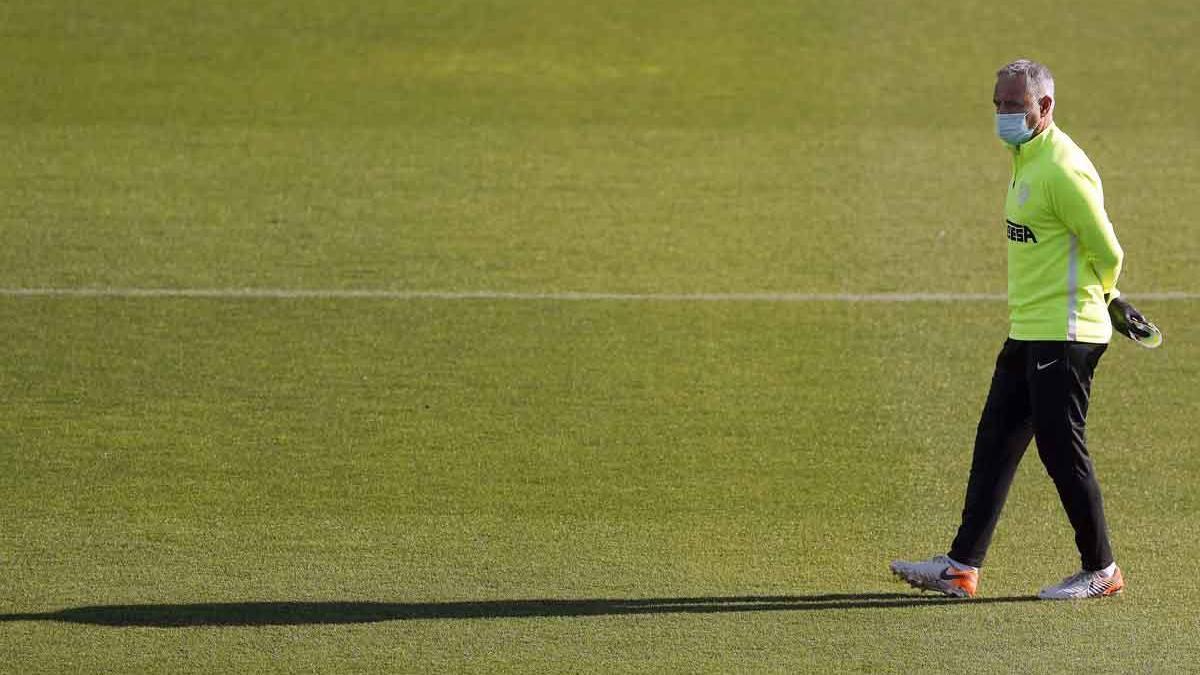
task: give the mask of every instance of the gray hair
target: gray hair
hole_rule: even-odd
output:
[[[1027,59],[1022,59],[1011,62],[999,69],[996,74],[998,78],[1002,77],[1025,76],[1027,91],[1035,101],[1045,96],[1054,97],[1054,79],[1049,69],[1043,64]]]

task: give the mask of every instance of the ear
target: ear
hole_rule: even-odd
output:
[[[1054,106],[1054,100],[1051,96],[1047,95],[1038,100],[1040,115],[1044,117],[1050,115]]]

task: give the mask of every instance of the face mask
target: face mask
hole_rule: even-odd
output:
[[[1002,140],[1011,145],[1018,146],[1032,138],[1034,132],[1026,124],[1026,113],[996,113],[996,128],[997,134]]]

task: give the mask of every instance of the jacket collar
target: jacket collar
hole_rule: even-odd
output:
[[[1052,121],[1043,131],[1028,141],[1018,146],[1007,146],[1014,156],[1019,158],[1025,160],[1037,155],[1044,149],[1053,144],[1053,137],[1057,135],[1058,131],[1056,124]]]

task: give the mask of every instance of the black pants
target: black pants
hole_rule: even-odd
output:
[[[1084,570],[1101,570],[1113,562],[1099,485],[1087,450],[1085,430],[1092,376],[1107,345],[1075,342],[1020,341],[1008,339],[998,357],[987,400],[979,422],[961,524],[949,555],[960,563],[981,566],[1018,465],[1031,439],[1036,439],[1039,455],[1055,486],[1072,527]]]

